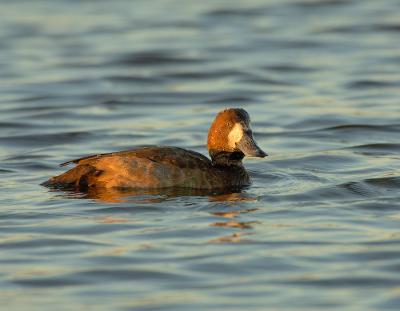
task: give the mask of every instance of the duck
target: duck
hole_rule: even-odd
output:
[[[53,188],[83,191],[98,189],[106,190],[111,188],[126,189],[155,189],[176,187],[183,188],[212,190],[236,187],[245,187],[251,184],[250,176],[244,167],[242,161],[245,156],[264,158],[268,155],[257,145],[252,133],[249,114],[243,108],[227,108],[218,113],[212,123],[208,132],[207,147],[210,158],[196,152],[178,147],[164,146],[153,146],[139,147],[122,151],[92,155],[76,159],[60,164],[62,167],[71,164],[76,164],[71,169],[46,181],[41,185]]]

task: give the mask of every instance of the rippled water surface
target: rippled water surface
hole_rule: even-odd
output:
[[[19,1],[3,0],[0,12],[0,304],[6,310],[214,310],[400,310],[400,3],[396,0],[165,1]],[[206,154],[205,141],[209,125],[216,112],[225,107],[243,107],[251,114],[256,140],[271,155],[265,159],[248,159],[245,163],[253,178],[253,185],[239,193],[204,195],[182,191],[167,191],[159,193],[100,193],[89,198],[85,194],[50,191],[38,184],[64,170],[57,165],[74,157],[150,144],[176,145]]]

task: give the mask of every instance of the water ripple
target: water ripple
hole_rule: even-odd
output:
[[[158,51],[160,52],[152,51],[148,51],[144,52],[139,52],[131,54],[123,55],[115,59],[112,63],[117,65],[121,65],[142,66],[151,66],[170,65],[191,64],[195,64],[202,63],[206,60],[199,58],[184,56],[178,56],[177,53],[173,53],[166,51]]]
[[[0,160],[0,305],[9,310],[75,310],[91,308],[98,310],[279,310],[293,309],[316,310],[399,310],[398,298],[400,194],[399,91],[399,2],[392,0],[199,1],[187,3],[183,1],[41,1],[3,1],[0,14]],[[207,131],[217,110],[232,106],[243,107],[250,113],[255,139],[270,155],[264,159],[245,158],[244,163],[253,181],[252,186],[227,191],[94,189],[86,193],[43,188],[39,183],[63,171],[57,164],[80,156],[121,150],[144,145],[172,144],[206,154]]]

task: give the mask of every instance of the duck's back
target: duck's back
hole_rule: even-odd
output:
[[[229,168],[223,169],[214,167],[208,158],[199,153],[175,147],[147,147],[112,153],[90,156],[67,162],[61,165],[72,163],[78,164],[74,168],[58,176],[52,178],[45,183],[46,186],[81,189],[86,189],[90,187],[148,188],[183,187],[203,189],[221,188],[225,186],[238,186],[248,184],[248,176],[244,169],[234,170]]]

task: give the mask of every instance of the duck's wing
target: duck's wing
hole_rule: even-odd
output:
[[[59,165],[64,166],[73,163],[80,165],[87,164],[93,164],[102,159],[109,157],[140,158],[147,159],[154,162],[171,165],[181,168],[189,168],[206,169],[210,167],[211,161],[203,155],[197,152],[177,147],[159,146],[149,146],[116,152],[93,155],[88,156],[68,161]]]
[[[102,158],[100,157],[114,156],[112,155],[121,156],[127,154],[133,154],[140,149],[154,148],[157,146],[152,146],[148,147],[139,147],[132,149],[121,151],[108,153],[104,153],[92,155],[90,155],[75,159],[67,161],[58,165],[61,167],[66,166],[70,164],[80,164],[83,162],[91,162],[95,160]]]
[[[176,147],[154,147],[150,148],[142,148],[135,151],[132,156],[150,160],[151,161],[161,164],[174,166],[179,168],[192,169],[198,169],[202,170],[210,168],[211,162],[208,158],[201,154],[197,152]],[[122,154],[122,156],[130,157],[131,153],[126,154]]]
[[[81,161],[85,160],[89,160],[98,158],[102,156],[109,155],[113,154],[111,153],[105,153],[101,154],[91,155],[75,159],[64,162],[58,165],[61,167],[68,166],[66,165],[73,164],[77,164]]]

